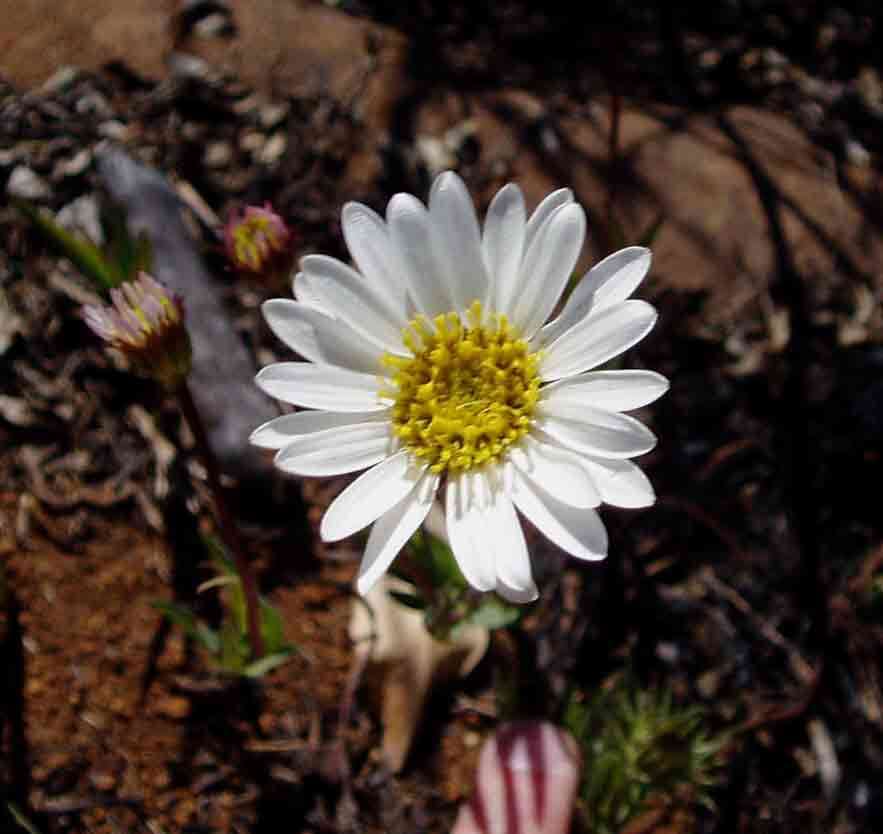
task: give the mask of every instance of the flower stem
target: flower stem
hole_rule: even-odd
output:
[[[177,390],[181,411],[193,435],[197,452],[206,470],[208,483],[213,498],[219,530],[227,548],[233,556],[242,587],[245,602],[248,634],[254,660],[265,655],[260,626],[260,610],[256,579],[246,556],[236,522],[230,512],[226,498],[226,491],[222,483],[217,459],[210,445],[203,421],[186,380]]]

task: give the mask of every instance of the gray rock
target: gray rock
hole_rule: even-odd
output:
[[[11,171],[6,188],[8,196],[26,200],[37,201],[48,199],[51,193],[49,184],[31,169],[23,165],[18,165]]]
[[[97,155],[98,172],[110,195],[127,210],[132,233],[147,233],[153,244],[155,277],[184,297],[193,348],[193,369],[190,379],[193,395],[206,423],[212,445],[224,469],[239,477],[255,478],[267,471],[255,449],[248,445],[249,434],[256,426],[278,414],[275,408],[253,383],[256,369],[245,347],[237,335],[230,315],[223,306],[217,286],[207,271],[183,222],[179,197],[161,174],[134,161],[120,149],[106,148]]]

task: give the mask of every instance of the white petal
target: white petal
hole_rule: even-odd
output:
[[[655,503],[656,497],[652,485],[640,468],[630,460],[593,458],[585,457],[584,463],[596,484],[604,502],[611,505],[626,508],[648,507]]]
[[[502,579],[498,579],[495,589],[496,593],[507,601],[514,604],[527,604],[535,601],[538,597],[538,592],[535,583],[532,582],[527,586],[523,588],[507,585]]]
[[[365,595],[389,567],[394,558],[423,522],[432,506],[434,496],[437,489],[439,477],[427,471],[415,486],[404,498],[378,518],[371,529],[359,570],[357,589],[360,594]]]
[[[446,527],[452,552],[464,577],[471,586],[480,591],[491,591],[497,586],[493,553],[481,549],[480,511],[469,499],[466,476],[460,475],[448,478],[446,500]]]
[[[645,247],[633,246],[615,252],[597,264],[585,277],[594,284],[594,308],[598,310],[624,301],[632,295],[648,273],[652,262],[652,252]]]
[[[512,498],[519,511],[546,537],[565,551],[578,558],[586,560],[601,560],[607,556],[608,538],[603,523],[595,510],[574,508],[558,501],[522,476],[517,474]]]
[[[510,458],[520,473],[531,480],[563,502],[575,507],[586,508],[599,506],[601,499],[593,481],[577,454],[540,438],[526,438],[526,441],[510,451]]]
[[[566,447],[574,450],[607,458],[626,458],[648,453],[656,444],[656,438],[648,428],[631,416],[567,403],[544,403],[540,408],[540,418],[537,422],[538,427]]]
[[[601,371],[589,372],[557,381],[540,389],[543,402],[567,402],[614,411],[626,411],[642,407],[656,400],[668,390],[670,382],[663,376],[655,372],[642,370],[625,370],[621,371]]]
[[[464,311],[476,300],[486,303],[489,286],[488,278],[482,254],[479,227],[473,204],[465,185],[458,175],[449,171],[439,175],[432,186],[429,202],[429,210],[433,228],[435,254],[441,267],[446,273],[452,300],[457,311]]]
[[[524,251],[528,251],[538,230],[548,218],[560,207],[574,201],[573,192],[568,188],[562,188],[551,193],[541,201],[529,218],[525,230]]]
[[[303,407],[347,412],[378,411],[388,407],[389,403],[379,396],[379,377],[329,366],[317,365],[307,362],[284,362],[267,366],[258,373],[255,380],[257,385],[270,396],[285,402]]]
[[[400,314],[395,310],[393,301],[383,294],[383,288],[369,282],[357,272],[336,259],[321,255],[308,255],[302,259],[301,265],[307,280],[308,290],[318,301],[322,308],[348,324],[356,331],[384,350],[404,357],[408,354],[402,342]]]
[[[292,284],[292,291],[295,298],[301,303],[308,306],[332,316],[330,312],[324,310],[319,297],[311,287],[309,279],[304,273],[299,271],[294,277]]]
[[[389,456],[393,445],[392,437],[387,422],[371,422],[341,426],[294,437],[275,455],[274,463],[280,469],[290,474],[305,476],[329,476],[361,470],[374,465]]]
[[[293,438],[343,426],[374,422],[388,422],[389,414],[385,412],[355,413],[342,413],[327,411],[304,411],[288,414],[271,419],[254,430],[249,439],[250,443],[261,448],[279,450],[291,442]]]
[[[520,603],[530,602],[537,598],[538,594],[531,570],[530,560],[522,528],[511,500],[503,492],[498,492],[491,507],[483,514],[483,523],[479,528],[482,544],[478,545],[493,552],[497,578],[496,591],[510,601]]]
[[[354,202],[344,204],[342,212],[342,228],[347,247],[361,273],[371,282],[382,289],[384,296],[393,302],[393,308],[397,315],[399,326],[404,326],[410,317],[407,310],[407,286],[404,279],[402,264],[394,247],[383,219],[367,206]]]
[[[558,208],[538,231],[530,247],[526,252],[519,276],[517,297],[512,318],[515,325],[525,339],[530,339],[550,315],[558,301],[573,271],[584,242],[586,220],[583,208],[574,202]]]
[[[490,307],[496,312],[509,315],[513,309],[518,287],[518,277],[522,258],[526,219],[526,212],[522,192],[515,184],[509,184],[499,190],[492,200],[486,216],[482,241],[482,247],[491,284]]]
[[[573,326],[545,349],[541,362],[541,372],[543,380],[552,380],[577,374],[602,364],[620,354],[641,340],[653,327],[657,319],[657,313],[651,305],[639,300],[630,300],[604,310],[596,315],[590,314]]]
[[[331,504],[323,517],[320,527],[320,535],[325,542],[337,541],[355,533],[373,522],[409,494],[419,480],[423,471],[413,465],[410,451],[403,449],[362,474],[345,489]]]
[[[634,292],[649,270],[652,258],[650,250],[643,247],[635,246],[625,248],[609,255],[589,270],[577,285],[558,317],[543,328],[540,335],[542,344],[548,344],[585,317],[590,311],[594,313],[625,300]]]
[[[390,200],[387,210],[387,217],[391,238],[404,264],[416,309],[431,318],[454,309],[447,287],[447,275],[440,267],[433,251],[431,225],[428,212],[421,202],[410,194],[397,194]]]
[[[337,321],[306,305],[287,299],[272,299],[262,304],[262,312],[268,325],[277,337],[298,354],[313,362],[338,366],[351,370],[372,373],[381,373],[381,351],[372,343],[367,341],[343,322]]]

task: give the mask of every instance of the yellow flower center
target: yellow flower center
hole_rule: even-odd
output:
[[[431,321],[420,315],[403,331],[404,342],[413,354],[411,359],[385,354],[383,362],[390,369],[394,389],[380,392],[394,400],[392,411],[393,430],[404,446],[434,472],[454,474],[499,461],[510,447],[528,432],[539,397],[538,353],[530,351],[526,342],[517,337],[503,314],[483,314],[481,303],[477,301],[469,308],[465,325],[457,313],[441,314]]]
[[[242,220],[233,232],[235,256],[239,262],[255,270],[259,270],[269,248],[277,245],[278,241],[267,218],[256,216],[252,216]]]

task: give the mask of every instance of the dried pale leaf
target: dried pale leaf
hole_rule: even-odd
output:
[[[469,674],[485,654],[489,643],[489,632],[485,628],[474,626],[461,629],[455,640],[443,642],[433,638],[427,630],[421,613],[398,603],[390,595],[390,591],[413,594],[415,589],[408,583],[391,576],[384,576],[362,600],[355,600],[351,615],[349,632],[355,647],[356,663],[366,663],[368,673],[376,673],[380,679],[381,715],[383,726],[382,751],[388,766],[396,773],[403,767],[421,716],[424,704],[431,687],[445,684]]]

